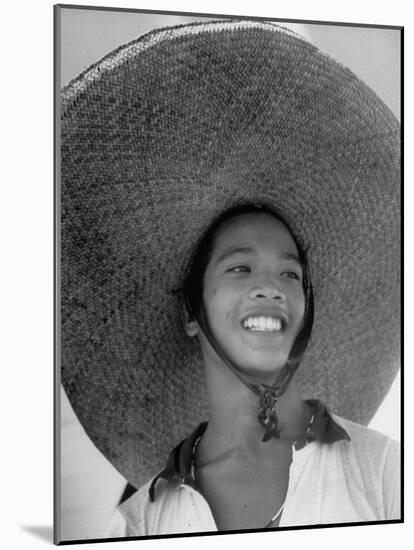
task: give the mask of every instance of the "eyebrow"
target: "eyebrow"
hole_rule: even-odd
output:
[[[221,263],[229,257],[236,254],[254,254],[255,250],[251,247],[242,247],[236,246],[238,247],[233,247],[224,251],[215,262],[217,264]]]
[[[232,256],[238,254],[251,254],[256,255],[256,250],[251,247],[243,247],[237,246],[224,251],[218,258],[215,263],[217,265]],[[302,267],[302,263],[299,257],[296,253],[288,252],[281,252],[280,258],[284,260],[289,260],[297,262]]]

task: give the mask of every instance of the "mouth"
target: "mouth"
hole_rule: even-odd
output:
[[[285,329],[287,324],[287,320],[281,316],[249,316],[242,321],[242,327],[246,330],[250,332],[271,333],[282,333]]]

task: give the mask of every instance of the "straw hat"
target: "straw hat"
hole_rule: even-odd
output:
[[[94,443],[131,483],[138,486],[161,468],[172,446],[189,434],[198,422],[208,417],[204,389],[203,367],[197,343],[186,336],[181,325],[177,289],[183,281],[189,259],[202,233],[225,208],[239,204],[260,202],[280,210],[300,244],[308,251],[315,298],[315,319],[311,342],[296,376],[304,396],[322,399],[333,412],[366,425],[387,393],[399,366],[400,286],[400,231],[399,124],[386,106],[355,75],[297,35],[270,23],[226,20],[157,30],[121,47],[80,75],[63,90],[61,113],[61,351],[62,383],[80,420]]]

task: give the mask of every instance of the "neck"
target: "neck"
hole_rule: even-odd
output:
[[[303,435],[310,419],[310,408],[301,398],[293,379],[284,394],[278,399],[275,410],[278,417],[280,429],[280,439],[272,439],[267,442],[261,442],[265,431],[258,421],[259,405],[259,399],[257,395],[247,388],[229,368],[223,364],[212,365],[206,364],[206,380],[207,392],[210,410],[210,418],[207,430],[203,438],[208,445],[203,445],[204,448],[216,449],[218,453],[237,448],[251,454],[267,452],[278,447],[290,447],[292,443]]]

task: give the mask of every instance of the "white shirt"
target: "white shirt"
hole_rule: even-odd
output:
[[[400,519],[400,471],[399,444],[378,432],[333,415],[336,422],[350,434],[351,441],[343,439],[330,444],[313,441],[297,451],[294,447],[289,474],[289,481],[285,504],[278,527],[291,526],[320,525],[333,523],[366,522]],[[149,536],[153,535],[216,531],[218,530],[208,503],[196,489],[184,483],[159,479],[155,491],[155,501],[151,501],[148,493],[152,480],[147,483],[117,508],[112,520],[108,537]]]

